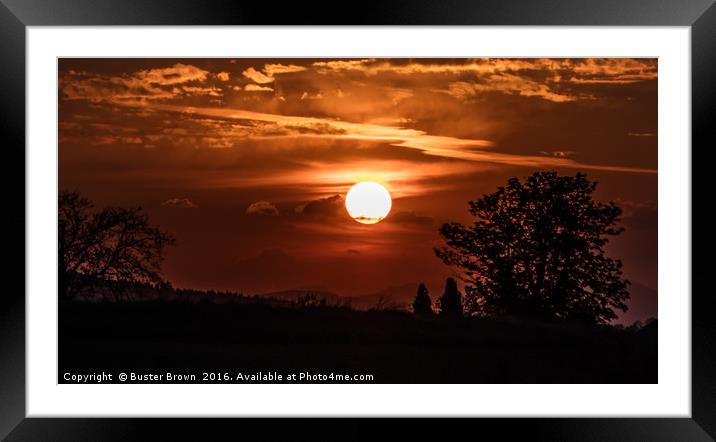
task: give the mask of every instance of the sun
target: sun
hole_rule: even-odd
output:
[[[346,208],[350,216],[358,222],[365,224],[374,224],[379,222],[385,218],[391,210],[392,202],[390,194],[385,187],[375,182],[369,181],[356,183],[348,192],[345,201]]]

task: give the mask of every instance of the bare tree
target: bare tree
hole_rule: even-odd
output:
[[[102,292],[105,297],[109,293],[119,296],[116,290],[138,284],[161,285],[164,281],[161,276],[160,271],[164,248],[175,243],[174,238],[149,222],[147,215],[142,212],[141,208],[107,208],[95,211],[92,202],[76,192],[61,191],[59,197],[58,229],[59,247],[58,265],[59,295],[61,299],[68,300],[88,294],[91,289],[102,286]]]

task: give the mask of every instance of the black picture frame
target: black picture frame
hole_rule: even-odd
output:
[[[526,1],[504,0],[472,1],[467,0],[402,2],[392,0],[367,4],[304,2],[289,3],[171,0],[0,0],[0,128],[5,164],[4,182],[6,238],[13,244],[6,254],[3,273],[9,283],[0,298],[3,305],[0,316],[0,436],[10,440],[135,440],[159,433],[162,440],[237,438],[237,431],[261,431],[263,440],[273,440],[283,433],[294,439],[362,439],[375,437],[374,420],[340,419],[326,421],[283,419],[281,426],[259,420],[214,419],[210,420],[151,419],[25,418],[25,236],[18,233],[25,230],[25,39],[27,26],[250,25],[488,25],[581,26],[691,26],[692,100],[692,237],[700,239],[692,245],[692,410],[690,418],[580,418],[474,419],[435,423],[415,419],[379,430],[381,436],[400,435],[403,440],[408,432],[436,438],[463,427],[474,435],[494,434],[507,439],[527,437],[548,440],[716,440],[716,308],[707,281],[710,260],[696,258],[711,247],[708,235],[696,237],[695,232],[705,234],[711,196],[703,174],[695,174],[697,168],[706,166],[705,154],[716,146],[713,124],[716,118],[716,7],[713,0],[542,0]]]

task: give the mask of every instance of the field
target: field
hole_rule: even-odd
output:
[[[358,311],[347,307],[325,306],[277,306],[262,302],[250,303],[231,302],[222,304],[156,300],[152,301],[104,303],[74,302],[61,304],[59,322],[59,383],[66,372],[200,373],[204,372],[249,374],[275,372],[285,375],[293,373],[371,375],[374,383],[657,383],[657,323],[653,322],[640,329],[553,324],[513,320],[418,318],[405,311]]]

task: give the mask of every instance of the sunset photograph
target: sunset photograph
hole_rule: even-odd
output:
[[[658,60],[654,58],[266,58],[58,58],[58,382],[157,383],[225,383],[630,384],[657,383],[658,287]]]

